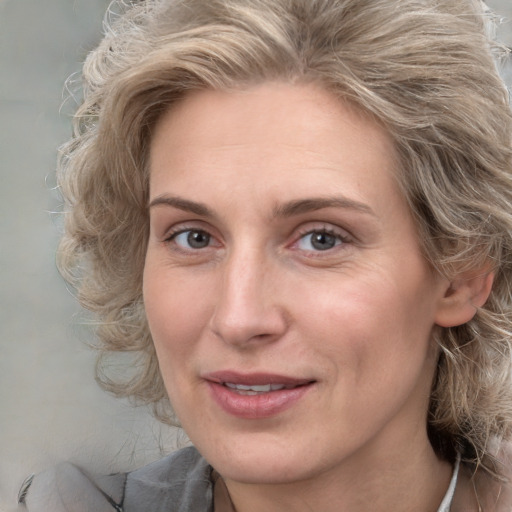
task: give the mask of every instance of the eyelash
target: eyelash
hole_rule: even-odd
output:
[[[295,242],[291,245],[297,245],[302,240],[306,237],[314,234],[318,234],[327,235],[332,237],[336,239],[340,243],[336,243],[334,247],[330,249],[326,249],[325,251],[319,250],[314,250],[309,252],[321,253],[329,251],[340,245],[343,245],[351,241],[349,236],[331,227],[323,226],[309,229],[300,230],[297,237]]]
[[[179,226],[168,233],[163,242],[169,245],[173,242],[175,250],[189,253],[203,250],[212,246],[211,241],[216,239],[208,230],[202,228],[191,226]],[[307,237],[315,234],[326,235],[335,239],[335,246],[324,249],[301,249],[305,252],[320,254],[324,252],[328,253],[337,247],[342,246],[347,243],[351,242],[350,237],[346,234],[327,226],[323,226],[312,228],[299,230],[298,234],[294,238],[294,242],[288,247],[297,248],[301,241]],[[186,233],[195,233],[204,233],[208,238],[208,245],[204,247],[191,247],[185,248],[176,242],[177,237]]]
[[[189,226],[190,227],[184,226],[180,226],[171,230],[166,236],[163,242],[167,244],[174,242],[178,249],[184,251],[188,251],[186,249],[178,245],[175,241],[178,236],[182,234],[189,233],[203,233],[207,235],[210,239],[210,240],[214,238],[212,234],[208,230],[197,227]],[[194,248],[190,248],[189,250],[194,250]]]

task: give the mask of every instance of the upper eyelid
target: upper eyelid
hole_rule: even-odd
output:
[[[333,235],[338,236],[342,239],[347,239],[351,240],[354,238],[348,230],[335,225],[330,223],[325,223],[319,222],[316,226],[312,226],[308,227],[307,226],[299,227],[297,231],[298,231],[297,239],[312,233],[319,232],[325,232]]]
[[[343,241],[354,241],[355,237],[347,229],[330,222],[323,221],[311,220],[312,221],[302,223],[291,231],[286,237],[292,245],[301,238],[309,234],[317,232],[325,232],[337,236]],[[188,231],[202,231],[206,233],[211,237],[217,240],[222,240],[221,234],[209,224],[202,220],[196,219],[192,220],[180,222],[167,228],[160,238],[164,241],[168,241],[179,234]]]
[[[164,237],[166,240],[170,240],[178,235],[188,231],[205,231],[198,228],[188,227],[182,227],[174,229],[172,226],[171,228],[166,231]]]
[[[164,230],[162,237],[162,239],[167,240],[178,234],[188,231],[202,231],[208,234],[213,237],[216,237],[212,229],[204,225],[203,221],[194,220],[192,221],[185,221],[177,223],[171,226]]]

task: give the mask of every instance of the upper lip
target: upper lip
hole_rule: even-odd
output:
[[[308,384],[314,382],[314,379],[306,378],[299,378],[276,374],[263,372],[247,373],[242,373],[230,370],[222,370],[204,374],[203,378],[208,381],[221,384],[226,383],[248,385],[282,384],[288,386],[298,386]]]

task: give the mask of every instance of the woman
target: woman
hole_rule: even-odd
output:
[[[69,465],[35,479],[24,499],[31,510],[70,510],[319,511],[501,511],[512,509],[506,446],[512,427],[510,367],[511,313],[512,194],[510,116],[507,93],[497,74],[479,3],[471,0],[184,0],[177,2],[152,0],[134,5],[114,23],[84,66],[84,103],[77,113],[74,139],[64,148],[59,180],[68,206],[66,232],[59,252],[63,275],[76,286],[81,302],[101,319],[98,335],[105,353],[131,350],[137,358],[121,382],[112,380],[101,364],[99,377],[107,390],[153,403],[158,418],[181,424],[195,446],[133,473],[96,479]]]

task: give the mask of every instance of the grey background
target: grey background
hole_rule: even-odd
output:
[[[100,473],[123,470],[144,464],[176,446],[176,432],[154,422],[144,409],[136,409],[101,392],[92,379],[94,356],[85,344],[89,335],[77,305],[55,270],[54,253],[59,230],[59,217],[51,212],[59,210],[58,195],[53,191],[56,148],[70,136],[70,115],[74,107],[72,100],[63,101],[63,85],[67,77],[79,70],[79,64],[101,35],[103,14],[108,4],[107,0],[0,0],[0,370],[0,510],[8,512],[16,509],[16,494],[21,483],[28,474],[40,471],[62,460],[68,460]],[[505,17],[512,19],[512,0],[489,0],[488,4]],[[501,38],[512,46],[512,24],[503,23],[499,32]],[[503,70],[508,82],[512,83],[511,65]]]
[[[174,432],[155,423],[144,409],[134,409],[127,403],[116,400],[99,390],[93,378],[94,355],[85,343],[90,337],[78,307],[55,269],[54,255],[59,229],[59,216],[51,213],[59,209],[58,195],[53,191],[56,148],[70,136],[70,113],[74,110],[73,100],[63,101],[63,84],[70,75],[78,70],[88,50],[92,49],[101,35],[103,15],[108,4],[107,0],[0,0],[0,348],[0,511],[16,510],[16,497],[20,484],[29,473],[36,473],[65,459],[101,473],[123,470],[146,463],[161,456],[161,450],[174,448]]]

